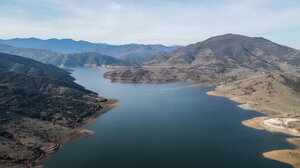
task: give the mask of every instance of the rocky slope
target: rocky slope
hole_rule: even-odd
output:
[[[112,81],[129,82],[154,82],[177,81],[182,81],[205,82],[216,83],[226,81],[233,81],[237,79],[241,79],[256,74],[263,72],[270,72],[277,71],[290,73],[300,76],[300,51],[287,47],[279,45],[263,38],[250,37],[231,34],[225,34],[227,35],[216,36],[201,42],[184,47],[162,55],[143,63],[143,65],[139,67],[118,69],[114,71],[106,73],[104,76]]]
[[[268,114],[275,115],[292,116],[296,116],[300,115],[300,78],[290,75],[279,73],[272,73],[266,74],[255,75],[249,78],[232,82],[226,83],[216,87],[215,91],[208,94],[210,94],[227,97],[244,104],[239,106],[249,109],[257,110]]]
[[[62,143],[90,134],[91,132],[80,129],[80,126],[87,123],[100,114],[110,109],[114,101],[99,96],[95,93],[87,90],[83,87],[73,82],[74,79],[65,71],[54,66],[43,64],[33,60],[17,56],[0,53],[0,167],[21,167],[34,165],[39,163],[46,158],[48,154],[60,147]]]
[[[169,53],[160,56],[146,63],[146,65],[169,66],[188,66],[199,67],[199,66],[214,67],[219,66],[223,69],[230,68],[245,67],[243,68],[257,69],[261,68],[266,69],[277,69],[278,63],[285,62],[294,65],[300,65],[299,58],[300,52],[294,49],[287,47],[279,45],[268,40],[263,38],[259,38],[255,37],[253,38],[245,36],[232,34],[223,35],[210,38],[202,42],[196,43]]]
[[[103,43],[92,43],[85,41],[75,41],[71,39],[53,39],[43,40],[35,38],[26,38],[24,39],[18,38],[14,39],[6,40],[0,40],[1,44],[11,45],[12,46],[22,48],[28,48],[43,49],[59,53],[66,54],[81,53],[90,52],[94,52],[115,57],[115,58],[123,60],[129,62],[141,62],[153,58],[154,56],[162,54],[171,51],[180,47],[181,46],[174,46],[152,45],[133,44],[119,45],[111,45]]]

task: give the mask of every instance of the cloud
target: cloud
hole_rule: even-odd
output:
[[[223,0],[219,1],[215,0],[205,0],[201,1],[191,0],[184,1],[174,0],[167,0],[163,1],[153,0],[113,0],[102,0],[98,1],[88,0],[83,1],[75,0],[5,0],[0,2],[0,20],[2,24],[0,28],[0,38],[29,37],[50,38],[54,37],[59,38],[70,38],[95,42],[104,42],[113,44],[136,43],[161,43],[169,45],[176,44],[180,44],[184,45],[197,42],[214,35],[222,34],[231,32],[253,36],[267,36],[272,39],[289,43],[287,39],[280,40],[287,34],[286,30],[291,30],[298,35],[290,37],[285,37],[291,39],[290,45],[300,48],[300,43],[295,36],[300,35],[300,5],[297,1],[271,0]]]

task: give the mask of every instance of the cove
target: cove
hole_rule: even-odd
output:
[[[280,162],[267,159],[263,157],[261,153],[273,150],[293,148],[295,147],[285,141],[287,135],[257,130],[242,125],[241,121],[254,117],[262,116],[263,114],[253,111],[239,108],[237,103],[225,98],[206,95],[206,92],[215,89],[211,87],[178,89],[177,88],[190,85],[186,83],[154,84],[143,84],[111,83],[101,77],[106,70],[85,68],[76,68],[72,73],[78,83],[104,97],[118,99],[118,107],[102,115],[92,124],[85,129],[94,130],[94,134],[83,139],[65,144],[61,150],[52,154],[50,158],[43,166],[47,168],[64,168],[68,167],[77,168],[89,167],[114,168],[174,168],[179,167],[194,168],[291,168],[292,166]]]

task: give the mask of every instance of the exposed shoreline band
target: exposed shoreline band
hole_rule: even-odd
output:
[[[279,117],[275,115],[270,115],[262,110],[258,109],[254,109],[247,105],[247,102],[237,96],[233,96],[227,95],[213,91],[210,91],[205,94],[209,95],[229,98],[230,100],[243,104],[237,105],[240,107],[246,110],[255,110],[262,113],[266,114],[268,116],[261,117],[257,117],[250,119],[242,121],[242,124],[248,127],[260,130],[265,130],[271,132],[280,132],[289,135],[296,136],[298,137],[291,138],[287,138],[287,141],[292,144],[296,146],[296,149],[289,149],[275,150],[263,153],[262,155],[266,158],[278,161],[292,165],[295,168],[300,168],[300,134],[297,130],[293,129],[288,129],[284,130],[271,128],[267,126],[262,122],[265,120],[274,117]]]
[[[86,120],[75,128],[75,133],[71,134],[65,136],[60,138],[59,140],[55,141],[50,145],[46,147],[43,147],[45,153],[43,153],[33,161],[33,162],[26,165],[27,167],[32,168],[30,167],[37,168],[43,168],[43,164],[51,157],[51,153],[52,153],[62,148],[62,145],[66,143],[74,141],[79,140],[85,137],[93,134],[93,131],[91,130],[84,129],[82,128],[96,121],[99,116],[117,107],[117,100],[113,99],[111,99],[111,103],[103,105],[103,109],[102,109],[98,112]]]

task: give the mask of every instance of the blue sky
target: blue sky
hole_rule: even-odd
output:
[[[251,36],[261,36],[278,43],[300,49],[300,0],[0,0],[0,38],[6,39],[20,37],[18,38],[35,37],[44,39],[53,38],[71,38],[77,40],[84,40],[94,42],[103,42],[113,44],[117,44],[134,43],[175,45],[173,44],[185,45],[198,42],[212,36],[229,33],[241,34]]]

